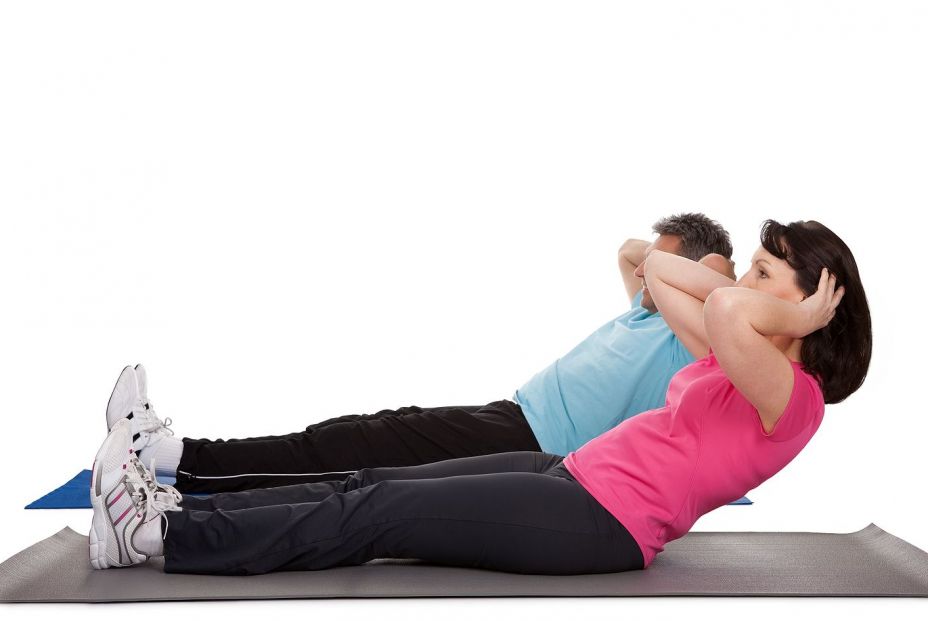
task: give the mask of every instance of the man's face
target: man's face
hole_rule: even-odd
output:
[[[659,235],[647,248],[645,252],[645,259],[654,250],[659,250],[675,254],[679,254],[682,239],[677,235]],[[644,278],[644,261],[634,272],[635,276],[641,277],[643,285],[643,293],[641,303],[642,307],[652,313],[656,312],[657,310]]]

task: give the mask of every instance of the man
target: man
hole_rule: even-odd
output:
[[[632,309],[599,328],[565,355],[534,376],[509,398],[481,406],[407,407],[364,415],[349,415],[320,422],[290,435],[236,440],[177,440],[164,422],[156,416],[147,397],[147,376],[142,365],[123,369],[106,409],[109,429],[124,417],[132,422],[133,448],[148,467],[156,459],[158,472],[177,476],[176,488],[183,493],[232,491],[346,477],[361,468],[417,465],[454,458],[522,451],[536,451],[564,455],[637,413],[663,406],[668,383],[677,370],[706,355],[708,346],[702,326],[680,326],[678,336],[667,325],[652,300],[639,268],[652,250],[661,250],[704,262],[724,274],[734,277],[729,234],[717,223],[698,213],[675,215],[658,221],[653,228],[658,237],[652,242],[630,239],[619,249],[619,266]]]
[[[734,265],[730,260],[732,249],[728,234],[721,226],[700,214],[683,214],[659,220],[652,229],[659,236],[651,243],[635,239],[627,240],[619,250],[619,266],[632,309],[603,326],[516,391],[513,401],[519,404],[543,450],[563,456],[631,416],[663,405],[670,378],[681,368],[708,353],[707,340],[703,330],[683,330],[677,335],[670,329],[658,311],[643,279],[642,266],[647,255],[654,250],[661,250],[705,263],[719,272],[734,278]]]

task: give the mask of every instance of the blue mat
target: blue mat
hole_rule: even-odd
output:
[[[58,488],[27,505],[24,509],[72,509],[91,508],[89,493],[91,478],[91,470],[83,470],[66,483]],[[175,477],[159,476],[157,481],[169,485],[174,485]]]
[[[83,470],[65,484],[27,505],[24,509],[72,509],[91,508],[89,496],[89,490],[91,479],[91,470]],[[175,479],[171,477],[158,475],[158,482],[173,486]],[[754,503],[746,497],[728,504],[733,505],[750,505]]]

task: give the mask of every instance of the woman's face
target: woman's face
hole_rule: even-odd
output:
[[[806,297],[795,282],[795,270],[784,260],[777,258],[760,246],[752,257],[749,270],[737,281],[736,286],[750,288],[765,292],[787,301],[795,303],[802,301]]]

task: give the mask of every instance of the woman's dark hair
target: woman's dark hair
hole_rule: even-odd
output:
[[[845,291],[829,324],[803,338],[800,354],[804,369],[817,377],[822,389],[825,403],[840,403],[861,386],[867,373],[871,357],[872,343],[871,319],[867,300],[855,260],[848,246],[832,231],[817,221],[798,221],[784,225],[769,219],[761,226],[761,245],[774,256],[787,262],[795,271],[796,284],[807,297],[817,291],[823,267],[836,277],[835,289],[843,286]]]

